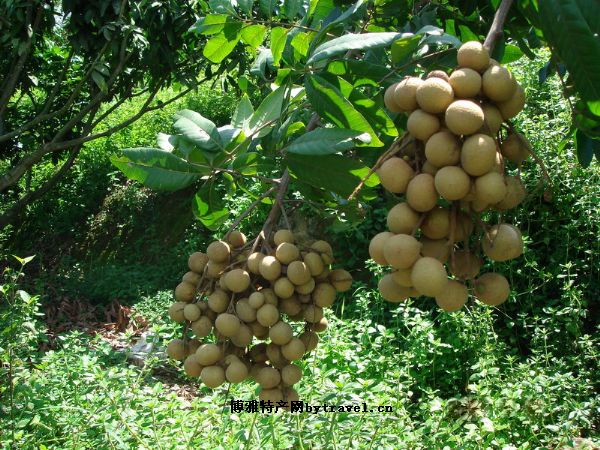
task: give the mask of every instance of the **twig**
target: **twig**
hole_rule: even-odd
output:
[[[267,197],[275,191],[275,187],[271,187],[271,188],[262,194],[235,220],[229,229],[226,235],[230,233],[237,228],[243,219],[247,217],[252,210],[261,203],[263,199]]]
[[[493,22],[487,35],[483,45],[487,49],[490,54],[493,52],[496,42],[503,34],[503,29],[510,7],[512,3],[512,0],[502,0],[502,1],[497,10],[494,17]]]

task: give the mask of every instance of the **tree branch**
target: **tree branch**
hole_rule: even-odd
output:
[[[495,47],[496,42],[499,38],[503,36],[503,28],[511,5],[513,0],[502,0],[502,1],[497,10],[494,17],[493,22],[487,35],[483,45],[491,55]]]

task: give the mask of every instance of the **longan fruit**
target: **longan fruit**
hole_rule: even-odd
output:
[[[416,98],[419,106],[424,112],[435,114],[443,112],[454,99],[454,92],[452,86],[446,81],[437,77],[433,77],[425,80],[416,90]]]
[[[294,244],[293,243],[295,242],[295,238],[293,234],[290,230],[284,229],[280,229],[274,234],[273,239],[276,246],[278,246],[282,243],[285,242]]]
[[[421,240],[422,247],[421,250],[421,255],[434,258],[438,260],[442,263],[444,263],[448,260],[450,252],[450,247],[449,243],[447,239],[430,239],[426,237],[422,237]]]
[[[282,299],[291,297],[294,293],[295,287],[293,283],[286,277],[282,277],[277,279],[273,285],[273,289],[276,295]]]
[[[517,83],[509,70],[502,66],[498,65],[499,66],[490,66],[484,73],[482,77],[482,88],[484,93],[487,97],[495,102],[505,102],[511,99],[517,88]]]
[[[507,261],[519,257],[523,252],[523,242],[520,230],[515,226],[508,224],[502,224],[498,225],[494,225],[484,237],[482,241],[482,248],[487,257],[495,261]]]
[[[315,323],[311,325],[311,330],[317,332],[315,333],[320,333],[325,331],[327,329],[328,325],[328,321],[326,317],[322,317],[320,321]]]
[[[414,263],[411,274],[411,279],[415,289],[422,294],[433,298],[443,292],[448,283],[448,279],[446,271],[442,263],[437,259],[429,257],[422,257]]]
[[[413,287],[412,283],[411,276],[412,267],[404,269],[399,269],[391,273],[394,282],[400,286],[405,287],[409,287],[407,288]]]
[[[457,56],[458,66],[470,68],[478,72],[481,72],[487,68],[490,63],[490,58],[488,50],[478,41],[470,41],[465,43],[458,49]]]
[[[237,230],[233,230],[227,237],[227,242],[234,248],[240,248],[244,246],[246,244],[247,240],[246,236],[241,232]]]
[[[296,294],[297,293],[301,295],[307,295],[311,293],[312,293],[315,288],[316,284],[314,278],[311,277],[308,282],[302,285],[299,285],[295,287]]]
[[[219,346],[215,344],[210,343],[208,344],[204,344],[199,347],[195,354],[197,359],[198,363],[204,366],[210,366],[215,364],[223,357],[222,350]]]
[[[300,367],[292,363],[290,363],[281,369],[281,378],[284,385],[291,386],[299,382],[302,377],[302,371]]]
[[[395,283],[392,274],[386,274],[379,280],[378,285],[378,289],[382,297],[387,301],[393,303],[397,303],[401,302],[414,295],[415,293],[414,289],[412,288],[401,286]]]
[[[281,350],[281,346],[274,343],[267,344],[267,353],[268,359],[271,365],[279,369],[283,367],[290,362],[282,355]]]
[[[259,343],[251,348],[248,355],[251,360],[256,363],[265,363],[268,359],[267,352],[266,354],[267,348],[267,343]]]
[[[280,302],[280,311],[284,314],[291,316],[295,316],[301,312],[301,304],[297,296],[293,296],[289,298],[285,299]]]
[[[269,389],[273,388],[278,385],[281,381],[281,376],[279,370],[272,367],[264,367],[258,372],[256,381],[258,382],[263,389]]]
[[[236,314],[240,320],[244,322],[249,323],[256,321],[256,309],[251,306],[248,299],[244,298],[237,301],[235,307]]]
[[[385,106],[389,111],[397,113],[404,112],[399,106],[396,102],[394,96],[394,92],[399,83],[394,83],[385,90],[384,95],[384,102]]]
[[[474,281],[474,291],[477,298],[482,302],[490,306],[498,306],[506,301],[510,293],[510,287],[508,281],[503,275],[495,273],[485,273]]]
[[[264,288],[259,291],[264,295],[265,300],[265,304],[270,304],[276,306],[278,305],[278,298],[272,289],[268,288]]]
[[[444,207],[436,206],[435,208],[428,212],[421,226],[421,230],[423,235],[431,239],[441,239],[448,236],[450,229],[450,210]]]
[[[517,206],[525,199],[526,195],[526,191],[524,186],[519,177],[515,176],[506,176],[505,180],[507,187],[507,191],[506,195],[503,200],[494,205],[495,208],[501,211],[509,210]]]
[[[266,327],[270,327],[274,325],[279,319],[279,311],[275,305],[269,304],[264,304],[257,312],[257,322]]]
[[[203,368],[200,376],[204,384],[208,387],[213,389],[218,387],[225,382],[225,372],[222,367],[218,366],[209,366]]]
[[[455,280],[449,280],[445,289],[434,298],[438,306],[445,311],[452,312],[459,310],[466,302],[468,298],[468,291],[465,285]]]
[[[319,322],[323,317],[323,310],[321,307],[309,304],[305,306],[303,313],[304,318],[307,322],[314,323]]]
[[[279,401],[283,401],[283,392],[278,388],[273,389],[262,389],[259,394],[259,399],[265,403],[270,401],[272,405],[277,405]]]
[[[425,155],[428,162],[437,168],[457,164],[460,160],[460,142],[456,136],[447,130],[442,130],[432,135],[427,141],[425,147]]]
[[[283,391],[283,397],[288,403],[289,404],[283,408],[289,411],[291,408],[291,403],[294,402],[298,402],[299,400],[299,395],[295,389],[288,387],[286,387]]]
[[[331,271],[330,267],[326,265],[327,266],[324,266],[323,272],[317,276],[313,277],[316,282],[322,281],[326,281],[328,278]]]
[[[223,336],[230,337],[234,336],[239,330],[240,326],[240,321],[238,317],[233,314],[223,313],[218,315],[215,321],[215,327]]]
[[[231,291],[235,293],[240,293],[248,289],[251,281],[249,273],[242,269],[238,268],[230,271],[226,273],[224,279],[226,287]]]
[[[230,257],[231,252],[229,244],[223,241],[214,241],[208,246],[206,251],[209,259],[217,263],[221,263],[228,262]]]
[[[466,139],[463,144],[461,154],[461,166],[467,174],[474,176],[480,176],[485,174],[491,170],[494,164],[496,157],[496,141],[491,137],[481,133],[475,134]]]
[[[311,273],[308,267],[304,262],[300,261],[293,261],[287,268],[287,276],[292,283],[297,286],[307,284],[311,279]]]
[[[460,200],[468,194],[471,188],[471,181],[469,175],[464,170],[457,166],[447,166],[440,169],[436,174],[434,180],[435,187],[438,193],[445,199],[450,201],[455,200]]]
[[[230,337],[232,343],[236,346],[241,348],[245,348],[251,344],[253,339],[253,334],[252,329],[248,326],[244,324],[240,324],[239,328],[236,334]]]
[[[273,281],[280,277],[282,268],[280,262],[273,256],[265,256],[260,263],[259,267],[260,275],[264,278],[269,281]]]
[[[300,253],[299,249],[295,245],[288,242],[283,242],[278,245],[276,251],[275,255],[278,260],[283,264],[288,264],[296,260],[300,257]]]
[[[269,332],[269,336],[272,342],[278,345],[284,345],[288,343],[292,339],[293,335],[293,331],[291,326],[287,323],[281,320],[280,320],[270,328]]]
[[[433,70],[427,74],[426,79],[432,78],[435,77],[435,78],[439,78],[447,82],[449,81],[449,77],[446,72],[445,72],[441,70]]]
[[[455,250],[449,264],[450,271],[453,275],[462,280],[474,279],[479,273],[483,261],[478,256],[471,252],[466,250]]]
[[[386,243],[388,239],[394,236],[394,234],[390,232],[380,232],[371,239],[369,246],[369,254],[371,258],[377,263],[381,265],[389,265],[384,255],[384,250]]]
[[[451,75],[449,79],[449,83],[457,97],[464,98],[474,97],[479,94],[482,84],[482,80],[481,76],[477,71],[467,67],[463,67],[455,70]]]
[[[399,234],[391,237],[386,241],[383,251],[385,259],[391,267],[398,269],[407,268],[413,265],[413,264],[419,257],[421,245],[417,239],[410,235],[404,234]]]
[[[195,304],[187,304],[184,308],[183,313],[186,320],[193,321],[197,320],[202,314],[202,312],[199,307]]]
[[[197,359],[195,355],[189,355],[184,361],[183,367],[186,374],[190,377],[199,377],[204,367],[198,363]]]
[[[222,263],[218,263],[212,260],[210,260],[207,264],[206,272],[206,276],[211,279],[215,279],[218,278],[227,267],[228,263],[226,262]]]
[[[475,179],[475,183],[476,199],[488,205],[498,203],[506,196],[507,188],[504,178],[504,176],[496,172],[490,172]]]
[[[194,298],[196,293],[196,286],[190,283],[184,282],[180,282],[177,286],[175,290],[175,299],[180,302],[184,302],[187,303],[191,302]]]
[[[327,283],[320,283],[316,285],[315,289],[312,294],[312,298],[317,306],[324,308],[325,307],[330,307],[334,303],[336,295],[336,290],[331,284]]]
[[[501,151],[502,155],[512,162],[516,164],[521,164],[524,160],[528,158],[530,153],[525,143],[527,139],[522,135],[518,133],[512,133],[502,142],[501,147]]]
[[[489,134],[492,136],[496,136],[500,129],[503,122],[503,117],[500,110],[495,106],[489,103],[482,104],[482,110],[484,114],[484,123],[480,132],[483,133]]]
[[[430,161],[426,160],[421,168],[421,172],[435,176],[435,175],[439,169],[439,168],[433,165]]]
[[[186,272],[182,278],[182,282],[186,282],[195,285],[193,286],[197,286],[200,281],[201,281],[202,277],[200,274],[192,271],[188,271],[190,272]]]
[[[208,336],[211,332],[213,328],[213,324],[209,318],[205,316],[201,316],[200,318],[195,321],[191,323],[191,329],[195,336],[202,338]]]
[[[470,135],[478,131],[484,123],[484,114],[482,108],[474,102],[469,100],[456,100],[447,107],[445,114],[445,123],[452,133],[459,135]]]
[[[179,339],[175,339],[167,345],[167,355],[172,359],[180,361],[185,359],[188,353],[187,344],[183,340]]]
[[[305,264],[309,270],[311,276],[317,276],[322,273],[324,268],[324,264],[322,259],[319,254],[313,252],[309,252],[304,256],[303,260]]]
[[[471,235],[473,231],[474,227],[473,221],[469,215],[462,211],[459,211],[456,221],[454,232],[454,241],[459,242],[466,241]]]
[[[269,331],[268,327],[266,327],[262,325],[257,321],[256,322],[252,322],[248,324],[248,325],[251,330],[253,335],[259,339],[265,339],[268,335],[268,331]]]
[[[313,350],[317,347],[319,340],[318,335],[313,331],[309,330],[305,330],[304,332],[300,334],[299,339],[304,343],[307,353]]]
[[[410,234],[418,224],[419,218],[419,214],[412,209],[405,201],[397,204],[389,210],[387,217],[387,226],[390,231],[397,234],[399,233]]]
[[[523,109],[525,105],[526,98],[525,97],[525,92],[522,86],[517,82],[517,86],[511,98],[503,102],[497,104],[499,110],[505,120],[512,118],[519,114]]]
[[[333,261],[333,250],[330,244],[323,240],[318,240],[311,244],[311,249],[315,251],[320,255],[323,260],[324,264],[331,264]]]
[[[254,274],[260,274],[259,267],[261,262],[265,255],[259,252],[253,252],[255,253],[250,254],[247,260],[247,266],[249,271]]]
[[[209,295],[207,300],[209,308],[216,313],[220,313],[225,311],[229,305],[230,301],[229,295],[224,291],[220,289],[217,289]]]
[[[413,178],[408,185],[406,195],[406,200],[409,206],[414,210],[420,212],[426,212],[433,209],[438,199],[438,193],[435,188],[434,177],[428,174],[421,173]]]
[[[353,279],[350,273],[343,269],[336,269],[330,272],[329,279],[331,283],[337,292],[343,292],[348,291],[351,287]]]
[[[249,373],[247,366],[243,363],[239,361],[233,361],[227,368],[225,372],[225,376],[227,380],[232,383],[239,383],[243,381],[248,377]]]
[[[378,168],[376,172],[380,180],[381,185],[388,191],[394,193],[401,193],[405,192],[408,184],[414,175],[414,171],[408,163],[401,158],[397,157],[392,157],[387,160]]]
[[[393,101],[398,107],[400,111],[407,112],[413,111],[417,108],[416,91],[423,82],[424,81],[416,77],[408,77],[396,84],[392,96]]]
[[[254,292],[248,297],[248,302],[251,307],[255,309],[259,309],[265,302],[265,297],[263,293],[259,291],[255,292]]]
[[[410,114],[407,121],[407,129],[411,135],[420,140],[425,141],[440,129],[440,122],[437,116],[426,112],[420,109],[417,109]]]
[[[281,347],[282,354],[287,360],[292,361],[296,360],[301,359],[306,351],[306,348],[303,342],[298,338],[294,337],[286,344]]]
[[[192,271],[199,274],[202,274],[207,264],[209,259],[208,255],[201,252],[194,252],[189,256],[188,261],[188,266],[190,269]]]
[[[170,307],[168,311],[169,318],[177,323],[181,323],[185,322],[185,318],[184,309],[188,304],[184,302],[174,302]]]

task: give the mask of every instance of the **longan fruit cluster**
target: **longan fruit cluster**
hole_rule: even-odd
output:
[[[380,280],[379,289],[384,299],[399,303],[409,297],[425,296],[434,297],[438,305],[446,311],[456,311],[466,303],[470,290],[484,304],[496,306],[507,300],[510,291],[509,284],[503,275],[496,273],[479,274],[483,262],[481,252],[493,261],[506,261],[520,256],[523,251],[522,234],[516,226],[500,222],[492,226],[482,220],[482,214],[492,211],[503,212],[518,206],[527,194],[520,177],[521,164],[530,154],[527,140],[504,123],[518,114],[525,106],[525,92],[509,71],[491,58],[480,42],[464,43],[457,52],[458,67],[449,75],[439,70],[431,71],[425,79],[410,76],[386,89],[384,99],[389,111],[408,113],[407,130],[411,147],[384,161],[377,172],[383,187],[393,194],[404,194],[404,200],[389,210],[387,218],[388,231],[381,232],[372,239],[369,249],[371,258],[379,264],[391,267],[393,271]],[[517,168],[516,175],[508,175],[509,164]]]
[[[302,378],[302,370],[295,362],[317,347],[319,339],[317,334],[326,330],[328,322],[324,315],[324,309],[333,306],[337,293],[349,290],[352,283],[352,276],[346,270],[330,268],[334,260],[332,246],[325,241],[299,242],[290,230],[281,229],[271,235],[259,251],[254,251],[244,234],[238,231],[229,232],[225,240],[212,242],[204,252],[194,252],[188,259],[189,270],[175,290],[175,301],[169,309],[169,317],[176,322],[184,324],[184,337],[170,342],[167,348],[168,356],[182,362],[187,376],[200,378],[207,387],[215,388],[226,382],[239,383],[251,378],[261,386],[260,399],[273,402],[298,400],[298,395],[293,386]],[[214,336],[214,342],[201,342],[210,335]]]

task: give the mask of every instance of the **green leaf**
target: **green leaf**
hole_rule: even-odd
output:
[[[35,255],[23,258],[21,258],[15,255],[11,255],[23,266],[27,264],[32,261],[35,257]]]
[[[572,76],[575,86],[585,101],[595,101],[600,100],[600,40],[598,36],[600,32],[600,9],[596,0],[545,0],[539,2],[539,20],[545,38],[551,46],[558,54]]]
[[[215,63],[219,63],[225,59],[234,49],[240,39],[240,35],[241,23],[229,23],[224,27],[223,31],[212,38],[208,40],[203,50],[203,54],[206,58]]]
[[[308,15],[311,19],[313,25],[318,26],[326,17],[330,15],[335,8],[334,0],[310,0],[310,4],[309,8]]]
[[[202,176],[210,173],[210,168],[192,164],[168,152],[153,148],[133,148],[122,150],[122,156],[112,156],[109,160],[129,178],[140,182],[145,186],[154,189],[172,191],[179,190],[191,184]]]
[[[159,132],[157,136],[157,144],[161,149],[165,151],[172,152],[177,146],[178,140],[178,136],[174,135],[170,135]]]
[[[276,6],[277,6],[277,0],[259,0],[259,9],[261,13],[265,16],[270,19],[272,16]]]
[[[232,126],[242,129],[247,129],[248,124],[251,117],[254,112],[253,106],[252,105],[247,94],[244,94],[237,107],[233,115],[232,120]]]
[[[324,43],[317,47],[312,55],[307,62],[309,64],[317,62],[345,52],[349,50],[366,50],[390,45],[394,41],[402,36],[401,33],[387,32],[376,33],[356,34],[354,33],[348,34]]]
[[[191,110],[182,110],[175,114],[176,121],[173,126],[178,132],[184,135],[186,139],[207,150],[213,150],[218,148],[223,149],[223,144],[218,130],[215,124],[210,120],[205,118],[200,114]]]
[[[209,35],[220,33],[223,29],[225,25],[228,21],[228,16],[223,14],[213,14],[205,17],[201,17],[189,30],[200,34]]]
[[[600,152],[600,140],[593,139],[589,137],[581,130],[577,130],[575,134],[575,138],[577,153],[578,161],[582,167],[586,168],[590,165],[595,153],[597,156]]]
[[[98,86],[102,93],[106,94],[108,91],[108,86],[105,80],[103,75],[99,72],[95,70],[93,70],[91,75],[93,80],[97,86]]]
[[[285,157],[287,166],[295,177],[300,181],[307,184],[333,192],[346,198],[348,198],[364,177],[368,175],[370,169],[361,162],[357,160],[338,155],[325,155],[321,156],[307,155],[289,154]],[[377,176],[373,174],[368,179],[365,185],[369,187],[375,186],[378,182]],[[368,189],[365,189],[364,194],[368,194]]]
[[[306,77],[305,82],[306,94],[312,106],[319,116],[329,121],[339,127],[369,133],[372,139],[371,146],[376,147],[382,146],[383,144],[369,123],[360,112],[358,112],[350,101],[342,94],[338,88],[330,83],[322,77],[316,75]]]
[[[284,0],[283,7],[283,11],[286,17],[293,20],[299,13],[302,5],[302,0]]]
[[[504,49],[504,53],[500,62],[502,64],[507,64],[516,61],[521,58],[524,54],[520,48],[516,46],[511,44],[507,44]]]
[[[359,86],[367,84],[385,87],[402,80],[401,76],[394,73],[390,73],[390,69],[384,65],[374,64],[363,60],[347,59],[342,60],[335,60],[329,63],[326,69],[328,73],[341,76],[355,86]]]
[[[252,16],[252,10],[254,2],[254,0],[237,0],[237,3],[240,9],[248,16]]]
[[[403,37],[393,42],[391,49],[391,58],[393,63],[396,64],[404,61],[412,55],[418,47],[422,37],[417,35]]]
[[[600,117],[600,100],[596,100],[598,101],[588,101],[587,103],[588,109],[589,107],[590,112],[596,116]]]
[[[248,128],[250,133],[253,133],[270,122],[275,121],[280,117],[282,109],[285,89],[282,85],[265,98],[253,114],[249,120],[249,124]],[[271,127],[267,127],[257,134],[257,137],[261,137],[269,133]]]
[[[273,62],[274,65],[278,65],[279,63],[285,46],[288,30],[282,27],[276,27],[271,30],[271,45],[270,47],[272,52]]]
[[[358,131],[336,128],[321,128],[309,132],[299,137],[290,144],[287,148],[287,152],[305,155],[324,155],[337,153],[355,147],[355,141],[370,144],[371,138],[368,133],[362,133]]]
[[[241,38],[243,42],[255,49],[262,44],[267,30],[264,25],[250,25],[242,28],[241,33]]]
[[[222,187],[218,185],[215,178],[211,178],[195,195],[192,200],[192,210],[194,214],[204,226],[213,231],[219,228],[228,218],[229,214],[229,210],[225,207],[223,191]]]
[[[315,34],[314,32],[302,32],[295,35],[291,40],[290,45],[297,51],[299,56],[304,57],[307,55],[311,40],[312,40]]]

